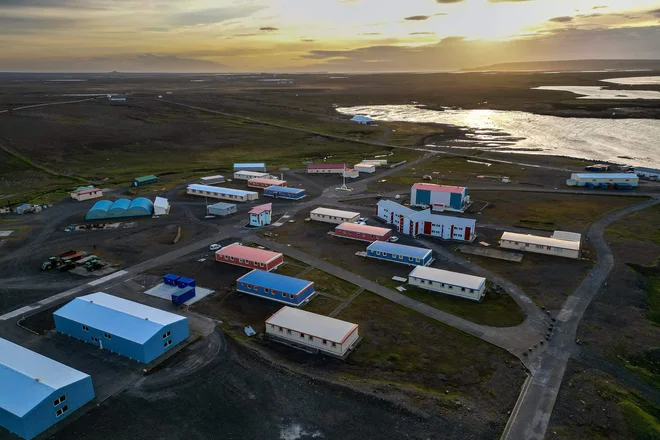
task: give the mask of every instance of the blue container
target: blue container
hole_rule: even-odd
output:
[[[626,183],[615,183],[614,186],[615,189],[620,190],[632,190],[633,188],[634,187],[630,184]]]
[[[599,184],[601,185],[599,185],[601,189],[608,189],[608,187],[609,187],[607,183],[603,182],[601,183]]]
[[[189,278],[181,277],[177,280],[176,284],[179,288],[184,289],[187,287],[195,287],[195,280]]]
[[[195,296],[195,289],[193,288],[189,288],[191,289],[184,290],[180,292],[174,293],[172,295],[172,303],[176,305],[179,305],[184,303],[189,300]]]
[[[171,274],[166,274],[163,278],[163,280],[164,284],[172,286],[177,286],[177,282],[181,277],[177,275]]]
[[[586,182],[585,185],[585,187],[591,189],[595,188],[595,187],[594,183],[590,182]]]

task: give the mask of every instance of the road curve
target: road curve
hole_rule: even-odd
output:
[[[589,304],[598,292],[614,265],[614,257],[604,238],[605,229],[615,221],[635,212],[643,210],[660,203],[660,200],[653,199],[633,206],[609,213],[593,223],[587,232],[587,237],[597,252],[598,261],[585,279],[565,302],[557,318],[555,336],[550,342],[547,350],[540,358],[529,387],[523,390],[523,394],[504,431],[501,440],[542,440],[545,435],[568,361],[576,347],[575,340],[578,325]]]

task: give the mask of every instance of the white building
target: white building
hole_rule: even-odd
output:
[[[341,224],[347,222],[354,222],[358,221],[360,217],[360,213],[326,208],[316,208],[310,212],[310,217],[312,220],[324,222],[334,224]]]
[[[476,220],[467,218],[435,214],[428,209],[421,211],[417,211],[399,204],[390,200],[382,200],[377,203],[377,216],[388,224],[392,224],[396,226],[398,232],[415,237],[422,235],[427,235],[448,240],[473,241],[476,235]]]
[[[562,231],[557,230],[552,233],[554,234],[550,237],[552,238],[562,240],[574,241],[581,242],[581,234],[572,232]]]
[[[577,186],[579,187],[588,186],[587,184],[595,185],[606,184],[628,184],[634,187],[637,187],[639,183],[639,178],[637,175],[630,173],[572,173],[571,178],[566,181],[568,186]]]
[[[435,210],[443,211],[447,210],[452,211],[462,212],[469,206],[470,198],[468,195],[468,188],[424,183],[416,183],[411,188],[410,205]]]
[[[165,215],[169,214],[170,209],[170,205],[168,201],[168,199],[160,197],[156,197],[154,201],[154,215],[160,216],[161,215]]]
[[[200,179],[200,183],[203,184],[208,185],[220,183],[224,183],[225,179],[223,175],[216,175],[212,176],[203,177]]]
[[[357,178],[359,177],[359,173],[357,170],[353,169],[346,169],[344,172],[344,177],[352,179]]]
[[[219,199],[244,202],[258,199],[258,193],[251,191],[245,191],[231,188],[227,188],[196,184],[192,184],[187,187],[187,193],[193,195]]]
[[[265,321],[266,325],[266,334],[285,341],[338,356],[344,356],[359,340],[358,325],[291,307],[285,306]]]
[[[102,197],[103,194],[101,189],[99,189],[92,187],[80,187],[71,193],[71,198],[76,200],[81,201]]]
[[[386,166],[388,163],[387,159],[365,159],[360,163],[367,164],[371,164],[377,166],[375,167]]]
[[[354,169],[362,173],[374,173],[376,170],[376,166],[373,164],[361,163],[354,165]]]
[[[234,175],[234,179],[241,180],[245,180],[247,181],[251,179],[258,178],[268,178],[272,177],[267,173],[254,171],[235,171],[233,177]]]
[[[581,241],[570,240],[524,234],[505,232],[502,236],[500,242],[500,248],[510,249],[564,257],[566,258],[579,259],[580,255]]]
[[[656,169],[641,167],[635,167],[634,170],[635,173],[638,177],[653,180],[660,180],[660,169]]]
[[[485,297],[486,283],[485,278],[423,266],[417,266],[409,275],[408,284],[424,289],[441,293],[478,301]]]
[[[337,164],[322,163],[318,164],[307,164],[307,173],[312,174],[341,174],[348,169],[345,164]]]

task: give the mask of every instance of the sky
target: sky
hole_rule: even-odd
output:
[[[0,71],[99,72],[172,72],[337,71],[444,71],[507,62],[582,59],[660,59],[660,0],[0,0]]]

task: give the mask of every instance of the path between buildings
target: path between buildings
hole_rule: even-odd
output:
[[[542,338],[527,320],[516,327],[493,327],[477,324],[425,304],[351,272],[309,255],[292,247],[256,236],[246,237],[246,241],[255,243],[282,253],[312,266],[316,268],[374,293],[393,302],[479,338],[504,349],[526,362],[521,354],[531,345],[539,342]]]
[[[547,350],[539,359],[529,387],[523,390],[520,404],[512,414],[502,436],[502,440],[542,440],[545,435],[568,361],[576,348],[575,339],[578,325],[589,304],[598,292],[614,265],[614,257],[604,238],[604,231],[611,223],[635,212],[643,210],[660,203],[660,200],[649,200],[642,203],[607,214],[592,224],[587,233],[589,240],[597,251],[598,261],[584,280],[566,301],[557,317],[556,336],[549,342]]]
[[[348,298],[344,300],[343,301],[334,311],[329,314],[329,316],[334,318],[335,317],[346,307],[365,290],[364,288],[360,288]]]

